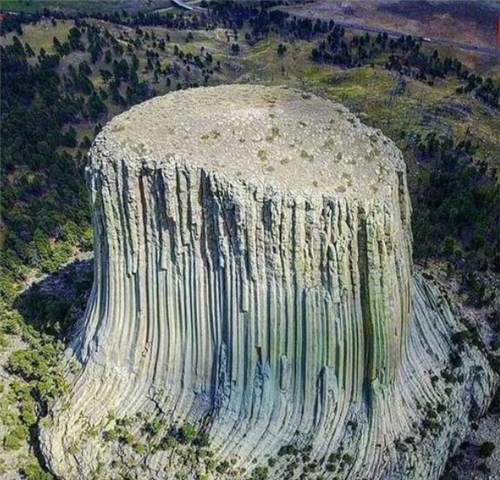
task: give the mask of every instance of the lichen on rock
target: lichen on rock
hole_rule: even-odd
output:
[[[309,463],[326,478],[437,479],[448,454],[468,428],[468,413],[485,409],[496,380],[480,352],[471,348],[463,353],[460,371],[443,377],[453,348],[451,336],[460,327],[437,289],[412,271],[410,209],[404,161],[398,149],[378,131],[363,125],[342,106],[292,89],[240,85],[182,91],[148,101],[113,119],[96,138],[87,170],[95,232],[95,282],[85,317],[71,344],[70,354],[83,365],[69,397],[54,407],[52,424],[42,428],[42,448],[49,465],[63,480],[93,478],[97,468],[112,473],[117,451],[100,435],[113,420],[149,411],[166,425],[192,423],[209,435],[217,462],[232,461],[229,473],[272,462],[272,478],[298,478],[306,466],[291,468],[292,458],[286,453],[268,462],[290,446],[307,453]],[[156,449],[140,456],[131,470],[148,472],[148,478],[165,478],[164,468],[172,465],[172,452]],[[437,405],[446,409],[435,423]],[[89,428],[100,433],[87,436]]]

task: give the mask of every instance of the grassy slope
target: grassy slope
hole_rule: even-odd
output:
[[[55,27],[49,20],[44,20],[35,25],[25,25],[23,28],[23,35],[19,38],[23,43],[27,43],[32,47],[37,55],[42,47],[46,52],[51,54],[54,53],[53,40],[54,37],[61,39],[67,38],[69,30],[75,23],[71,20],[58,20]],[[0,39],[0,44],[7,44],[12,42],[12,38],[16,35],[18,36],[16,32],[11,32]]]

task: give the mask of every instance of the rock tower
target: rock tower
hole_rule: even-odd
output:
[[[148,411],[166,426],[190,422],[209,434],[216,461],[227,460],[242,478],[256,465],[271,463],[269,478],[298,478],[306,466],[289,467],[293,452],[306,452],[315,472],[327,478],[434,479],[441,473],[447,456],[467,430],[470,410],[478,414],[487,406],[495,378],[481,354],[473,348],[463,352],[460,372],[452,373],[448,358],[454,347],[450,336],[461,328],[437,289],[412,272],[410,210],[404,161],[398,148],[377,130],[365,126],[342,106],[286,87],[226,86],[177,92],[148,101],[113,119],[95,140],[87,173],[95,230],[95,282],[85,317],[74,337],[69,353],[82,367],[72,378],[72,394],[53,409],[52,422],[42,430],[42,446],[49,465],[62,479],[91,479],[97,470],[111,473],[119,442],[105,442],[100,435],[112,422]],[[170,478],[165,465],[176,465],[172,451],[149,451],[133,469],[140,478]],[[439,411],[437,428],[427,428],[435,410]],[[222,478],[226,472],[205,472],[208,478]],[[457,374],[461,381],[449,382],[449,375]]]

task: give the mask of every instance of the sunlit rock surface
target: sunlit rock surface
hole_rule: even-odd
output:
[[[84,320],[74,337],[69,354],[83,366],[73,378],[72,394],[54,407],[53,417],[42,430],[42,447],[50,468],[64,480],[94,478],[97,467],[110,472],[116,451],[98,435],[111,420],[149,410],[168,424],[190,421],[208,431],[217,460],[231,459],[237,468],[253,469],[289,444],[306,450],[317,471],[310,478],[426,479],[438,478],[448,454],[467,432],[469,420],[487,407],[496,380],[479,350],[469,347],[461,353],[462,364],[453,371],[449,361],[453,333],[462,329],[437,289],[412,272],[410,210],[404,162],[399,150],[378,131],[364,126],[341,105],[283,87],[227,86],[178,92],[146,102],[113,119],[96,139],[87,172],[95,229],[95,283]],[[172,461],[172,453],[160,451],[142,458],[147,474],[137,478],[168,478],[162,468]],[[269,478],[286,478],[288,458],[282,456],[270,471]],[[335,470],[327,464],[332,454],[343,458]],[[300,466],[288,478],[299,478]]]

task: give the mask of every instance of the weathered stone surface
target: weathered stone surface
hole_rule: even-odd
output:
[[[378,131],[362,125],[345,108],[319,98],[284,88],[230,86],[177,92],[145,103],[113,119],[95,141],[87,173],[95,225],[95,285],[83,323],[72,344],[70,353],[83,367],[73,380],[73,393],[54,408],[53,423],[42,430],[43,451],[53,471],[65,479],[91,478],[99,462],[111,472],[110,459],[117,453],[97,436],[86,435],[90,425],[102,430],[111,411],[116,418],[152,410],[168,423],[190,421],[203,426],[212,437],[217,459],[234,458],[238,467],[262,463],[287,444],[310,448],[309,457],[325,470],[328,456],[340,450],[349,456],[341,470],[324,472],[325,478],[437,479],[449,452],[467,431],[471,408],[476,415],[486,407],[496,380],[481,353],[471,348],[462,353],[461,379],[452,383],[440,374],[449,368],[452,334],[461,328],[437,289],[412,272],[410,210],[404,162],[398,149]],[[158,452],[143,459],[149,478],[166,478],[162,466],[172,461],[170,453]],[[421,438],[421,425],[440,404],[439,427]],[[270,477],[284,477],[285,459],[279,460]],[[417,444],[403,443],[411,436]]]

